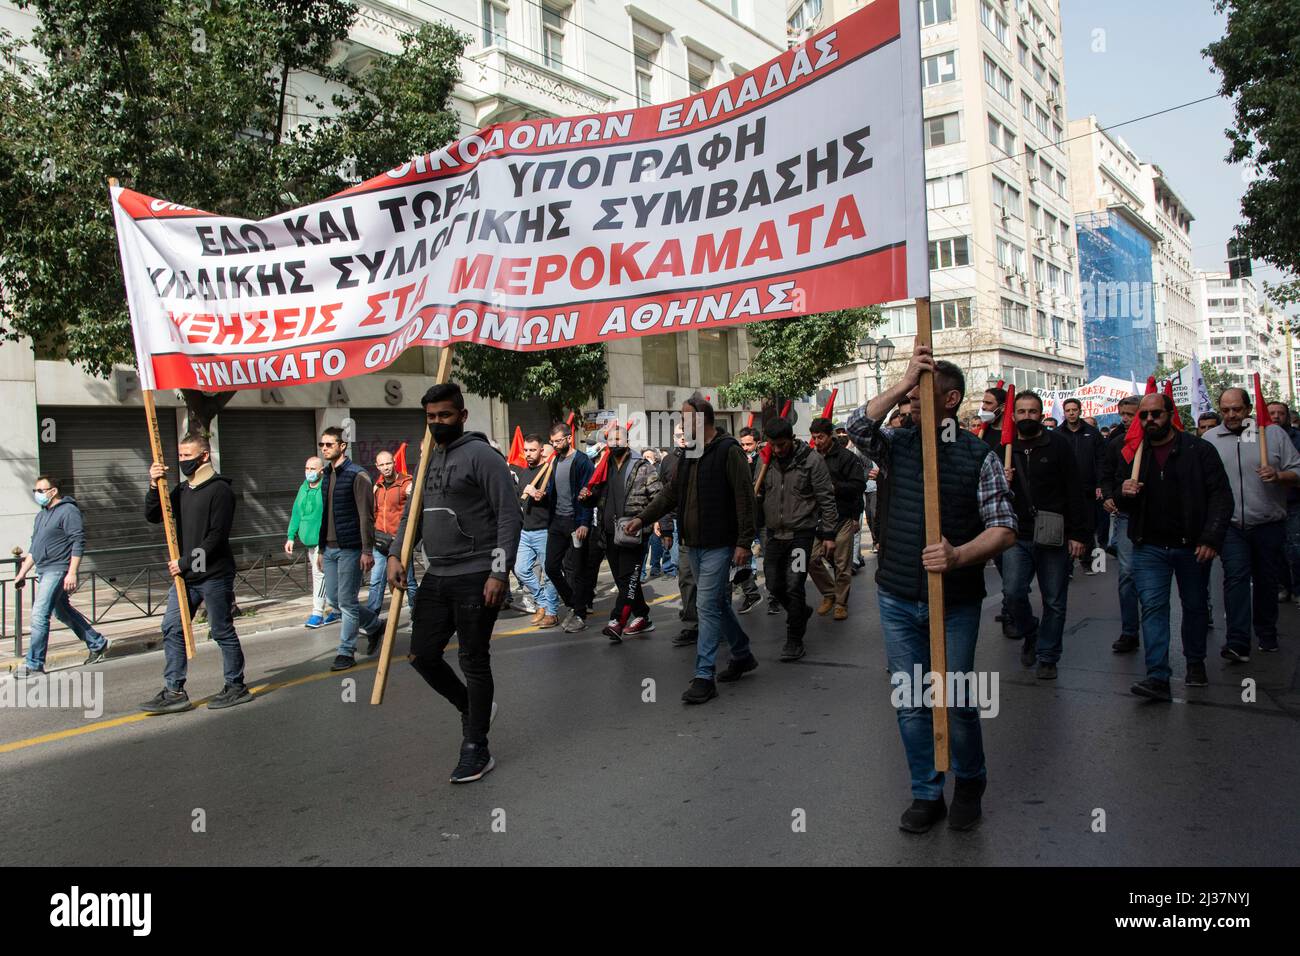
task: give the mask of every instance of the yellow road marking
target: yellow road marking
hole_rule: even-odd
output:
[[[20,740],[0,745],[0,755],[22,749],[145,721],[156,716],[168,716],[139,713],[123,716]],[[326,671],[280,682],[265,683],[249,688],[253,696],[334,677],[341,677],[355,672],[375,669],[378,665],[378,660],[361,664],[342,672]],[[492,639],[529,634],[547,634],[532,626],[493,634]],[[647,604],[656,605],[680,597],[679,593],[657,597]],[[196,702],[195,709],[205,707],[210,698],[204,698]],[[457,646],[456,641],[448,645],[449,651]]]

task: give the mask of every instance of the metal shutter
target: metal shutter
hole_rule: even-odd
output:
[[[513,437],[515,427],[519,426],[524,435],[535,433],[542,437],[543,443],[547,440],[552,422],[549,406],[543,401],[536,399],[520,402],[510,402],[507,407],[509,433],[502,440],[503,449],[508,450]]]
[[[241,563],[261,553],[278,553],[287,529],[295,496],[302,483],[305,459],[316,454],[315,413],[309,410],[224,410],[216,419],[220,453],[221,473],[230,479],[237,499],[231,546]]]
[[[148,469],[152,459],[144,409],[112,409],[59,406],[38,407],[38,435],[44,430],[46,421],[53,423],[53,441],[38,443],[40,472],[51,474],[63,494],[74,496],[85,518],[87,552],[82,568],[98,570],[137,567],[152,560],[165,560],[166,549],[161,525],[150,525],[144,518],[143,503],[148,487]],[[166,462],[172,482],[178,479],[175,410],[170,408],[157,409]]]
[[[379,475],[374,465],[376,455],[381,451],[395,452],[403,441],[407,443],[406,459],[408,472],[415,474],[419,463],[419,448],[426,426],[426,416],[423,409],[352,409],[351,416],[355,425],[354,440],[348,451],[354,461],[366,468],[373,479]]]

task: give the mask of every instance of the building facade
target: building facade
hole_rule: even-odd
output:
[[[1191,226],[1194,216],[1172,187],[1159,165],[1143,163],[1142,172],[1145,217],[1159,237],[1152,259],[1153,300],[1158,360],[1164,367],[1174,368],[1180,361],[1189,362],[1196,347],[1199,333],[1192,258]]]
[[[1288,387],[1294,376],[1287,362],[1287,318],[1262,300],[1250,278],[1232,279],[1227,272],[1198,271],[1194,277],[1200,323],[1200,356],[1230,377],[1232,384],[1250,388],[1253,373],[1258,372],[1263,382],[1276,382],[1284,399],[1288,396]]]
[[[462,120],[462,135],[496,122],[607,111],[678,99],[753,69],[787,49],[786,9],[779,0],[642,0],[632,4],[609,0],[377,0],[362,2],[348,42],[336,51],[337,61],[356,71],[399,46],[422,22],[440,20],[471,36],[451,105]],[[0,546],[26,546],[35,509],[29,489],[39,471],[54,472],[65,492],[75,493],[87,514],[90,548],[101,556],[116,548],[125,564],[162,537],[139,518],[150,457],[138,383],[132,368],[117,368],[108,380],[94,378],[54,356],[37,356],[26,342],[0,345],[0,396],[11,416],[10,440],[0,452]],[[213,441],[220,470],[234,478],[239,501],[235,532],[252,555],[283,532],[296,489],[321,427],[348,422],[354,429],[353,457],[369,466],[376,452],[407,440],[415,448],[424,426],[419,400],[437,369],[437,349],[411,349],[382,372],[330,384],[239,392],[216,420]],[[600,399],[588,406],[653,411],[676,409],[697,387],[712,396],[748,364],[749,348],[743,329],[697,330],[606,343],[609,381]],[[549,412],[540,401],[506,403],[470,395],[470,425],[505,444],[516,424],[533,431],[549,425]],[[314,74],[292,75],[287,106],[290,124],[312,122],[306,96],[328,92]],[[157,397],[165,437],[186,430],[185,405],[176,394],[160,393]],[[32,13],[0,0],[0,26],[18,37],[30,36],[37,20]],[[720,420],[736,429],[749,408],[720,408]],[[359,179],[380,172],[358,169]]]

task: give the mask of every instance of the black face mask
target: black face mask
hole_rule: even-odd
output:
[[[902,415],[900,421],[900,427],[905,428],[911,427],[913,423],[913,418],[910,412]]]
[[[432,436],[435,442],[440,445],[447,445],[460,438],[464,432],[464,422],[457,422],[453,424],[437,423],[432,426]]]
[[[611,446],[611,450],[614,457],[620,461],[624,459],[631,450],[625,446]]]
[[[1042,428],[1041,422],[1030,419],[1023,419],[1016,422],[1017,431],[1022,438],[1031,438],[1037,436]]]
[[[179,467],[182,474],[188,478],[193,476],[202,464],[200,457],[188,460],[179,462]]]

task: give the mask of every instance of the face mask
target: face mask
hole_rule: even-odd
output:
[[[47,493],[39,492],[34,492],[34,501],[42,508],[47,507],[51,499]]]
[[[1021,437],[1030,438],[1036,436],[1042,428],[1041,422],[1030,419],[1023,419],[1016,422],[1016,426],[1017,430]]]
[[[462,436],[464,431],[464,422],[457,422],[453,424],[437,423],[432,426],[433,439],[437,444],[444,445],[450,444]]]
[[[908,413],[901,416],[900,427],[906,428],[912,426],[913,420],[911,413]]]
[[[615,458],[621,460],[626,457],[630,450],[629,448],[624,446],[625,447],[613,447],[612,452]]]
[[[981,422],[989,423],[993,422],[996,417],[996,411],[986,411],[981,409],[978,413],[978,416]]]
[[[188,478],[193,476],[202,464],[200,458],[196,458],[179,462],[179,467],[182,474]]]
[[[319,472],[310,470],[305,472],[305,478],[310,483],[315,483],[319,477]]]

